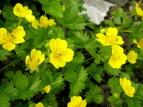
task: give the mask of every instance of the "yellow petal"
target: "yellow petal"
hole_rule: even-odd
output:
[[[43,88],[46,92],[47,93],[49,93],[51,88],[51,85],[48,85]]]
[[[118,32],[119,31],[115,28],[110,27],[106,29],[106,35],[117,36]]]
[[[20,17],[24,17],[23,11],[23,7],[22,4],[18,3],[14,6],[13,12],[16,16]]]
[[[104,34],[100,33],[99,33],[95,35],[99,38],[97,40],[102,44],[105,46],[107,46],[111,44],[107,43],[107,38]]]
[[[124,44],[124,42],[121,36],[117,36],[117,40],[116,44]]]
[[[45,59],[45,55],[43,53],[40,57],[38,64],[41,64]]]
[[[14,49],[15,48],[15,44],[11,43],[6,43],[1,46],[5,49],[6,49],[10,51]]]
[[[74,51],[68,48],[62,53],[60,54],[62,54],[61,57],[64,61],[69,62],[73,59]]]
[[[40,25],[46,28],[49,24],[48,23],[48,18],[42,15],[40,18]]]
[[[127,54],[127,58],[129,62],[133,64],[136,63],[137,56],[138,54],[134,52],[136,51],[132,50]]]
[[[37,29],[38,27],[39,26],[40,26],[39,22],[36,20],[35,19],[32,23],[32,26]]]
[[[26,20],[29,22],[33,22],[35,20],[35,16],[33,15],[25,15]]]
[[[56,25],[56,22],[55,24],[54,19],[50,19],[49,21],[48,19],[48,24],[49,26]]]
[[[143,12],[141,8],[140,9],[139,4],[136,4],[135,10],[136,10],[137,15],[142,16],[143,16]]]
[[[82,100],[79,106],[80,107],[86,107],[87,103],[86,100]]]
[[[1,44],[5,43],[5,39],[4,41],[5,36],[7,36],[7,30],[4,28],[0,28],[0,44]]]
[[[60,67],[64,67],[66,63],[67,62],[63,61],[60,57],[57,57],[57,54],[51,53],[50,56],[50,64],[51,62],[54,66],[54,67],[58,69]]]
[[[40,102],[39,101],[37,105],[36,103],[36,107],[44,107],[44,105]]]
[[[49,45],[53,53],[54,52],[59,53],[67,48],[67,42],[64,40],[62,40],[59,38],[55,39],[51,39],[49,43]]]
[[[19,26],[11,32],[11,35],[14,35],[16,37],[24,37],[26,34],[26,32],[25,32],[23,27],[21,26]]]

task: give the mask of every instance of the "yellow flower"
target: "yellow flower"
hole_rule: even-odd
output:
[[[136,4],[135,8],[137,15],[142,17],[142,21],[143,19],[143,12],[141,8],[140,6],[139,8],[139,4]]]
[[[40,50],[32,49],[30,56],[28,55],[26,58],[26,65],[32,70],[30,71],[34,71],[38,65],[39,66],[45,59],[45,55],[41,53],[41,51]]]
[[[106,35],[102,34],[104,33],[99,33],[95,35],[99,38],[97,40],[102,44],[105,46],[107,46],[115,44],[122,44],[125,42],[123,41],[121,36],[117,36],[118,30],[116,28],[112,28],[110,27],[106,29]]]
[[[37,29],[38,27],[38,26],[42,27],[46,27],[45,28],[49,26],[55,25],[56,23],[55,24],[54,19],[49,19],[48,21],[48,18],[42,15],[40,18],[40,23],[36,20],[35,19],[32,23],[32,26]]]
[[[46,92],[47,93],[49,93],[51,88],[51,87],[52,86],[48,85],[43,88]]]
[[[62,10],[65,11],[65,5],[62,5]]]
[[[2,46],[5,50],[6,49],[10,51],[14,49],[16,45],[14,44],[17,44],[25,42],[24,38],[23,38],[25,35],[26,34],[23,27],[22,26],[18,26],[17,28],[12,31],[12,33],[7,32],[7,29],[3,28],[0,28],[0,33],[1,31],[0,36],[0,44],[2,44]]]
[[[123,55],[123,48],[117,45],[112,45],[112,53],[111,57],[108,62],[109,63],[111,67],[116,68],[120,68],[121,66],[122,65],[126,63],[127,57],[124,53]]]
[[[21,3],[17,3],[14,7],[13,12],[16,16],[21,17],[27,18],[26,19],[27,21],[32,22],[35,20],[35,16],[33,15],[32,14],[32,10],[28,9],[28,7],[26,6],[23,7]]]
[[[127,58],[129,62],[133,64],[136,63],[137,56],[138,54],[134,52],[136,51],[133,50],[131,51],[127,54]]]
[[[40,102],[39,101],[36,105],[36,107],[44,107],[44,105]]]
[[[82,97],[80,96],[74,96],[71,98],[71,102],[69,102],[67,107],[86,107],[87,103],[86,100],[82,100]]]
[[[21,26],[19,26],[11,32],[11,35],[15,36],[14,37],[13,42],[16,43],[21,43],[25,42],[24,38],[23,38],[26,34],[26,32],[25,32],[23,27]]]
[[[124,91],[127,96],[132,97],[133,97],[133,96],[135,92],[135,88],[132,86],[130,85],[132,84],[130,80],[127,80],[127,78],[122,78],[124,79],[120,78],[120,84]]]
[[[137,42],[135,38],[133,41],[135,43],[136,43],[138,48],[143,48],[143,38],[142,38]]]
[[[72,49],[67,48],[67,42],[64,40],[62,40],[59,38],[55,39],[51,39],[49,43],[50,48],[52,52],[50,55],[50,63],[51,63],[56,67],[54,68],[64,67],[66,64],[66,62],[70,62],[73,58],[74,52]]]

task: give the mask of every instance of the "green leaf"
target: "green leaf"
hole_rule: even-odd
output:
[[[7,56],[10,56],[11,55],[10,51],[3,49],[1,49],[0,52],[0,60],[2,61],[7,60]]]
[[[125,100],[128,106],[129,107],[141,107],[141,104],[140,106],[141,102],[140,99],[136,98],[132,97],[134,98],[126,96],[125,97],[126,100]]]
[[[78,3],[74,1],[69,2],[71,3],[66,4],[65,12],[64,13],[62,18],[55,19],[63,25],[63,26],[72,30],[82,30],[86,27],[83,26],[87,25],[85,23],[85,19],[77,14],[79,13],[78,7]]]
[[[0,96],[0,107],[10,107],[10,102],[9,104],[10,98],[5,96]]]
[[[97,104],[101,104],[103,100],[103,96],[99,93],[101,93],[101,88],[96,85],[92,85],[89,90],[88,92],[87,90],[85,97],[86,95],[86,99],[88,103],[93,102],[93,101],[97,103]]]
[[[128,79],[129,81],[130,79],[130,78],[129,74],[122,72],[120,75],[121,78],[125,78],[124,77]]]
[[[7,20],[15,20],[16,18],[16,17],[13,13],[13,7],[11,6],[5,6],[2,11],[2,13],[3,17]]]
[[[108,99],[108,101],[112,102],[115,107],[121,107],[123,103],[123,100],[120,98],[115,98],[114,96],[110,96]]]
[[[110,87],[111,91],[111,93],[119,93],[120,94],[123,90],[121,86],[120,87],[119,79],[117,77],[114,77],[110,78],[108,82],[108,86]]]
[[[14,77],[14,72],[12,71],[7,71],[9,72],[6,72],[5,71],[4,76],[10,79]]]
[[[50,4],[49,3],[49,0],[38,0],[41,4],[46,5]]]
[[[53,16],[58,17],[63,17],[63,12],[62,7],[59,1],[60,0],[56,1],[58,0],[54,0],[50,1],[50,2],[48,6],[44,4],[42,6],[42,10],[43,10],[47,13]]]
[[[76,52],[75,54],[74,52],[74,56],[73,59],[71,63],[75,65],[78,65],[84,62],[84,55],[80,52]]]
[[[13,99],[17,98],[18,94],[18,90],[15,88],[14,89],[14,85],[11,81],[10,83],[5,83],[5,84],[0,86],[0,91],[1,95],[7,96],[8,97],[12,99]]]
[[[44,98],[42,99],[42,103],[43,103],[45,107],[51,106],[52,107],[58,107],[58,104],[57,99],[54,93],[50,92],[51,93],[46,94]]]
[[[106,72],[112,75],[116,76],[120,75],[118,74],[121,73],[120,69],[113,68],[107,63],[105,63],[104,66],[104,70],[108,71]]]
[[[29,90],[34,91],[32,92],[37,92],[39,89],[39,85],[40,87],[41,82],[40,78],[37,76],[30,76],[28,77],[29,85]]]
[[[100,73],[104,72],[103,71],[102,67],[97,67],[95,63],[92,63],[87,69],[87,74],[88,72],[90,76],[91,74],[91,77],[95,79],[96,81],[100,83],[102,80]]]
[[[54,88],[58,88],[59,86],[63,84],[64,78],[63,80],[63,75],[59,73],[58,73],[53,76],[53,80],[51,84],[51,86],[54,90]]]
[[[83,91],[81,90],[85,88],[85,83],[84,82],[86,81],[87,77],[86,69],[85,71],[83,67],[78,67],[76,70],[76,72],[72,71],[72,70],[68,72],[68,70],[65,75],[65,79],[69,82],[70,82],[70,88],[71,92],[70,90],[70,96],[77,95],[81,92]]]
[[[29,82],[27,76],[21,73],[21,71],[17,71],[14,78],[15,85],[17,89],[28,89],[28,86]]]
[[[41,47],[45,44],[47,36],[48,36],[49,28],[50,27],[45,28],[41,27],[43,28],[39,27],[37,31],[36,29],[36,33],[34,35],[34,40],[33,44],[35,48],[37,48]]]

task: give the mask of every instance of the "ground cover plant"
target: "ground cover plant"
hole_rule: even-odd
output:
[[[131,1],[126,5],[126,9],[119,5],[111,9],[107,18],[99,26],[89,21],[89,17],[86,15],[79,15],[80,12],[86,10],[82,6],[84,2],[81,0],[47,0],[15,1],[5,0],[0,3],[1,10],[0,11],[0,78],[0,107],[96,107],[100,106],[105,107],[143,107],[143,86],[142,82],[143,76],[143,65],[143,18],[142,1]]]

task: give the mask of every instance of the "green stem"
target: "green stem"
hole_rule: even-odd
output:
[[[1,71],[8,67],[17,62],[18,61],[14,61],[4,67],[0,69],[0,71]]]
[[[22,17],[19,21],[18,26],[19,26],[22,20]]]

